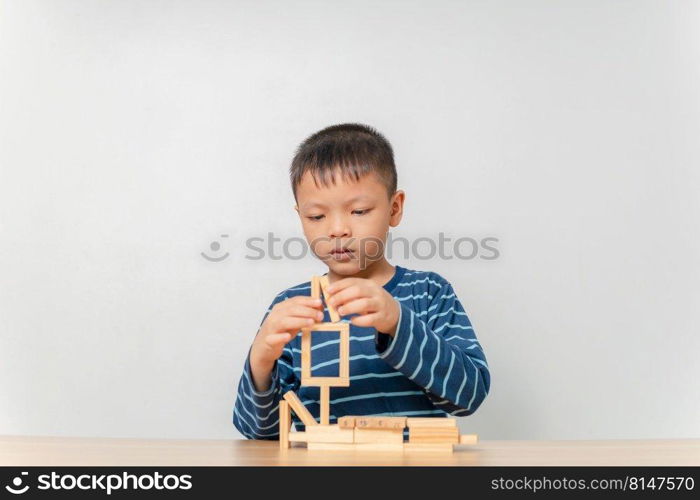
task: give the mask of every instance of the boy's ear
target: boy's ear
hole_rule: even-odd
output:
[[[299,212],[299,210],[297,205],[295,205],[294,208],[297,212],[298,214]]]
[[[392,197],[390,204],[391,205],[390,212],[390,226],[394,227],[398,226],[402,218],[403,212],[403,207],[405,199],[405,192],[402,190],[398,190]]]

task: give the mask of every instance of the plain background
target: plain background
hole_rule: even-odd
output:
[[[248,347],[274,294],[327,269],[314,258],[246,260],[247,237],[303,238],[286,172],[298,142],[321,127],[344,122],[369,123],[387,136],[394,146],[400,186],[407,194],[405,218],[393,237],[498,237],[498,260],[392,259],[392,263],[440,273],[453,284],[485,348],[492,372],[491,394],[475,415],[461,419],[462,429],[492,439],[700,438],[700,235],[700,3],[689,1],[434,1],[430,2],[228,1],[15,1],[0,2],[0,434],[177,438],[240,438],[230,420],[238,381]],[[201,257],[216,240],[230,256],[217,264]]]

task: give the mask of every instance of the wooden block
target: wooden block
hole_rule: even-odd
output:
[[[311,285],[311,297],[314,298],[320,298],[321,296],[321,291],[320,280],[319,276],[312,276]]]
[[[350,386],[350,382],[349,378],[331,377],[308,377],[304,378],[302,375],[302,379],[301,386],[308,386],[321,387],[325,386],[332,387],[346,387]]]
[[[350,356],[350,327],[349,323],[342,323],[343,327],[339,331],[340,338],[339,339],[339,376],[343,381],[347,380],[349,386],[350,368],[349,358]]]
[[[408,443],[440,443],[459,444],[459,436],[414,436],[408,435]]]
[[[284,394],[284,399],[288,402],[291,409],[303,423],[307,426],[313,426],[318,424],[310,413],[302,403],[299,399],[297,395],[293,391],[289,391]]]
[[[424,427],[457,427],[457,423],[456,419],[447,417],[449,418],[437,417],[433,418],[427,417],[429,418],[407,418],[406,423],[407,427],[411,428]]]
[[[355,420],[355,427],[360,428],[385,429],[403,429],[406,425],[406,417],[384,417],[358,416]]]
[[[448,443],[404,443],[404,452],[441,453],[453,453],[453,445]]]
[[[305,432],[292,432],[288,434],[289,441],[290,443],[297,442],[307,442],[307,433]],[[311,426],[310,426],[306,428],[311,428]]]
[[[336,425],[324,425],[319,425],[308,427],[305,434],[307,443],[353,443],[354,439],[354,430],[341,428]]]
[[[385,429],[363,428],[354,428],[354,443],[403,443],[403,429]]]
[[[357,417],[351,416],[343,416],[345,417],[340,417],[338,420],[338,426],[342,428],[354,428],[355,426],[355,418]]]
[[[311,377],[311,330],[307,328],[302,328],[301,353],[302,381],[302,385],[307,385],[305,381]]]
[[[459,442],[459,435],[456,429],[454,432],[444,433],[416,433],[413,431],[409,431],[409,441],[415,441],[422,440],[420,441],[433,440],[447,440],[451,442]]]
[[[346,387],[350,385],[349,376],[349,333],[350,327],[349,323],[345,322],[335,323],[326,322],[322,323],[318,323],[307,328],[302,328],[301,354],[302,382],[302,386],[317,386]],[[311,348],[312,344],[311,337],[314,331],[337,331],[339,334],[339,377],[313,377],[311,371]]]
[[[418,428],[411,428],[409,431],[409,443],[453,443],[455,444],[459,443],[459,431],[457,428],[451,429],[446,428],[433,430],[434,429]]]
[[[459,436],[459,428],[449,428],[445,427],[443,428],[437,427],[433,428],[421,427],[416,428],[409,428],[409,435],[420,436]]]
[[[288,402],[285,400],[279,402],[279,430],[280,438],[279,442],[280,446],[280,449],[285,449],[289,448],[289,432],[291,424],[291,413]]]
[[[470,434],[466,435],[460,435],[459,440],[459,444],[470,445],[472,445],[477,444],[478,440],[478,435],[474,434]]]
[[[328,277],[324,275],[320,277],[320,284],[322,293],[330,316],[331,322],[340,322],[340,317],[335,308],[334,308],[327,302],[330,297],[327,288],[329,284]]]
[[[409,438],[423,438],[427,439],[432,438],[436,439],[447,438],[455,440],[455,443],[459,441],[459,428],[420,428],[409,428]]]
[[[328,385],[324,385],[320,387],[320,425],[329,425],[329,408],[330,402],[329,395],[330,389]]]
[[[408,443],[438,443],[459,444],[459,437],[455,436],[433,436],[417,437],[409,435]]]
[[[308,451],[335,451],[367,453],[380,453],[384,452],[395,453],[403,453],[404,448],[404,444],[384,443],[308,443]]]

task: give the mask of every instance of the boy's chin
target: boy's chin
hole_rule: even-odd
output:
[[[343,276],[352,276],[357,274],[365,270],[369,266],[362,266],[360,262],[355,259],[347,261],[343,261],[339,262],[331,259],[326,261],[326,265],[328,266],[329,270],[332,270],[335,274]]]
[[[356,274],[362,270],[360,263],[356,260],[352,260],[341,262],[335,261],[332,259],[326,260],[326,264],[330,270],[331,270],[336,274],[344,276],[348,276]]]

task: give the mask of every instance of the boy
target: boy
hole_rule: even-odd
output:
[[[392,266],[383,255],[388,228],[397,226],[402,217],[405,192],[398,190],[392,147],[382,135],[365,125],[345,124],[325,128],[305,140],[298,149],[290,169],[292,187],[303,230],[313,252],[328,266],[329,302],[350,326],[350,386],[330,388],[330,424],[345,415],[393,415],[427,417],[467,416],[479,407],[489,391],[490,376],[484,353],[469,320],[450,283],[437,273]],[[301,387],[301,327],[331,319],[319,299],[311,299],[309,281],[279,292],[266,313],[250,349],[239,384],[233,416],[234,426],[249,439],[279,439],[278,404],[284,393],[294,390],[312,415],[319,421],[319,387]],[[314,376],[338,376],[338,337],[327,339],[319,332],[312,334],[312,372]],[[303,430],[303,424],[294,416],[295,429]]]

